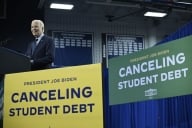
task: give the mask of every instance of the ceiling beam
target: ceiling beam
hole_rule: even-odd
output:
[[[124,7],[128,7],[132,8],[130,7],[135,8],[140,8],[140,5],[136,4],[126,4],[120,3],[116,3],[112,2],[114,3],[110,2],[104,2],[90,1],[89,0],[85,2],[88,4],[100,5],[111,6],[115,6]],[[110,1],[112,0],[108,0],[106,1]]]
[[[174,5],[174,3],[171,4],[171,5],[163,3],[164,2],[143,2],[139,1],[135,2],[130,1],[126,2],[114,2],[111,0],[107,0],[103,2],[93,1],[95,0],[90,1],[92,0],[87,0],[86,3],[89,4],[97,5],[112,6],[122,7],[137,8],[143,8],[141,7],[150,8],[154,8],[154,10],[163,10],[163,8],[166,12],[166,9],[171,9],[173,11],[187,13],[192,13],[192,12],[191,8],[190,10],[186,8],[182,3],[181,5],[183,6],[178,6]]]

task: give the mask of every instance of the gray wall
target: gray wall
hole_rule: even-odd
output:
[[[46,31],[51,30],[60,30],[64,31],[81,32],[93,32],[94,34],[93,55],[93,63],[97,63],[102,62],[102,49],[101,34],[104,33],[122,34],[125,35],[139,35],[144,36],[145,44],[145,48],[148,48],[153,46],[158,42],[162,40],[166,36],[174,32],[183,25],[186,24],[181,21],[174,21],[169,19],[163,18],[160,22],[150,18],[136,17],[134,18],[132,17],[111,22],[107,21],[106,17],[103,17],[99,14],[93,13],[95,14],[72,12],[68,11],[64,11],[52,10],[46,7],[45,12],[45,19]]]

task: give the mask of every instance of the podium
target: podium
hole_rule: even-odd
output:
[[[0,91],[1,89],[0,95],[0,99],[2,99],[4,92],[1,90],[4,90],[4,76],[5,74],[14,73],[22,72],[26,71],[30,71],[31,67],[30,61],[29,57],[26,56],[22,54],[12,50],[2,47],[0,47]],[[0,128],[3,128],[3,117],[2,113],[3,109],[3,100],[0,100]]]
[[[2,75],[10,73],[15,73],[27,71],[30,71],[31,67],[30,61],[29,57],[26,56],[22,54],[12,50],[2,47],[0,47],[0,75]]]

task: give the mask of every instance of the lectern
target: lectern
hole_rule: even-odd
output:
[[[22,54],[17,52],[10,49],[4,48],[5,47],[0,47],[0,75],[2,75],[10,73],[15,73],[27,71],[30,71],[31,68],[30,61],[29,57],[26,56]]]
[[[0,47],[0,91],[1,89],[0,95],[0,99],[4,99],[2,98],[3,96],[3,91],[2,91],[4,87],[4,76],[5,74],[14,73],[22,72],[26,71],[30,71],[30,67],[31,67],[30,63],[30,59],[26,56],[22,54],[12,50],[2,47]],[[2,113],[3,109],[3,100],[0,100],[0,128],[3,128],[3,120],[2,116],[3,117]]]

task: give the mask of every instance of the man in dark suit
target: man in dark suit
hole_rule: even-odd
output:
[[[47,69],[51,68],[51,65],[54,60],[54,55],[55,49],[53,39],[44,34],[44,23],[40,20],[33,20],[31,23],[31,31],[33,35],[35,38],[35,40],[30,43],[27,49],[26,54],[26,55],[30,57],[31,66],[31,70],[38,70]]]

